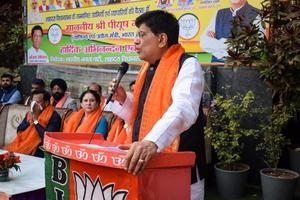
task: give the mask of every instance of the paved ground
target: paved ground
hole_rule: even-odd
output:
[[[262,200],[261,194],[261,190],[260,192],[259,188],[247,187],[245,193],[245,195],[241,198],[235,200]],[[206,196],[205,195],[205,200],[225,200],[224,198],[220,197],[215,186],[213,185],[211,185],[207,187]]]

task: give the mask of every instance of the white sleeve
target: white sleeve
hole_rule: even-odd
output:
[[[154,142],[158,147],[158,151],[162,151],[166,147],[170,145],[175,139],[177,136],[192,126],[195,122],[198,116],[198,112],[203,91],[204,83],[203,72],[199,63],[196,58],[187,58],[183,64],[176,80],[171,94],[172,96],[173,102],[168,109],[158,121],[144,139],[150,141]]]
[[[210,22],[203,33],[200,38],[200,45],[202,49],[209,53],[210,53],[219,59],[220,59],[227,56],[228,55],[227,50],[227,44],[225,44],[225,43],[227,39],[226,38],[222,38],[218,39],[211,37],[209,37],[207,33],[209,32],[213,32],[216,33],[215,26],[217,13],[215,13]]]
[[[126,122],[129,122],[130,116],[131,118],[132,109],[133,97],[131,93],[127,93],[127,97],[123,105],[121,106],[118,101],[114,101],[111,105],[111,111],[115,114],[119,116],[121,118]]]

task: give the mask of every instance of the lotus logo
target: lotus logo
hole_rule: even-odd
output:
[[[178,21],[179,21],[180,28],[179,33],[180,37],[186,40],[189,40],[195,37],[197,34],[200,28],[200,23],[198,17],[192,14],[188,13],[181,16]]]
[[[73,172],[75,182],[76,200],[126,200],[126,197],[128,193],[128,190],[118,190],[114,192],[114,183],[106,184],[108,185],[103,186],[98,176],[94,183],[89,176],[88,174],[84,173],[84,177],[82,178],[77,172]]]

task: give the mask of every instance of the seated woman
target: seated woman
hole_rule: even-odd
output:
[[[96,133],[103,134],[104,138],[106,138],[107,134],[107,122],[106,118],[102,115],[102,110],[104,102],[100,102],[100,98],[98,94],[94,91],[90,90],[86,90],[88,91],[83,92],[80,97],[81,109],[77,112],[72,113],[70,117],[64,122],[63,132],[70,133]]]

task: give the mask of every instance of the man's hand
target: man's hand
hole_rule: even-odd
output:
[[[134,142],[130,147],[125,159],[125,170],[129,172],[127,173],[132,173],[135,175],[143,171],[145,168],[148,162],[157,152],[158,148],[156,144],[150,141],[142,141],[140,142]]]
[[[42,111],[41,112],[40,106],[36,103],[35,103],[32,109],[31,115],[32,114],[33,121],[36,120],[38,120],[38,118]]]
[[[118,86],[115,90],[115,92],[112,98],[112,99],[117,101],[121,104],[123,104],[125,101],[127,97],[126,91],[125,90],[122,86]],[[113,79],[113,80],[109,82],[108,89],[108,93],[113,93],[113,88],[115,88],[116,83],[116,79]]]

